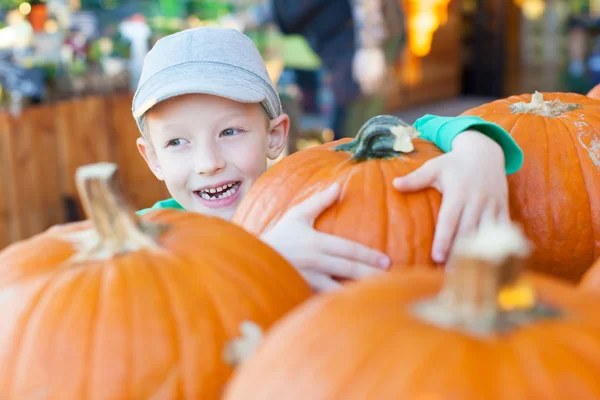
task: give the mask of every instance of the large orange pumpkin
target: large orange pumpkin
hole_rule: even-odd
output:
[[[587,93],[587,96],[596,99],[600,99],[600,84],[598,84]]]
[[[162,210],[138,219],[123,200],[116,187],[113,164],[100,164],[82,168],[80,185],[82,197],[93,224],[65,225],[8,247],[0,256],[0,398],[14,399],[218,399],[232,370],[223,354],[226,343],[240,335],[240,326],[248,318],[264,330],[291,309],[311,295],[311,290],[296,271],[280,256],[252,235],[231,223],[215,218],[173,210]]]
[[[260,234],[271,224],[283,216],[286,211],[306,198],[336,182],[340,183],[342,190],[339,201],[320,216],[315,223],[315,229],[349,239],[379,250],[389,255],[396,266],[419,264],[435,264],[431,258],[431,249],[441,197],[438,191],[430,189],[404,195],[393,188],[392,182],[395,177],[406,175],[442,153],[433,143],[416,138],[417,133],[415,128],[392,116],[377,116],[366,122],[354,140],[344,139],[294,153],[276,164],[258,179],[242,202],[232,220],[255,234]]]
[[[445,271],[418,269],[397,272],[351,284],[344,290],[313,298],[276,324],[258,346],[256,353],[245,360],[236,371],[227,388],[225,400],[428,399],[444,400],[559,399],[600,399],[600,311],[594,298],[581,293],[574,286],[547,278],[520,274],[520,260],[524,255],[523,238],[513,225],[506,228],[488,227],[459,243]]]
[[[520,171],[508,177],[511,217],[524,225],[525,231],[537,248],[531,263],[532,268],[575,282],[579,280],[587,269],[600,254],[600,157],[600,101],[575,93],[537,93],[533,95],[514,96],[489,103],[467,111],[464,115],[475,115],[504,127],[521,147],[524,153],[524,163]]]
[[[600,257],[586,273],[583,277],[580,284],[581,288],[585,291],[588,291],[600,295]]]

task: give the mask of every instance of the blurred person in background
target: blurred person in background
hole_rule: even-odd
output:
[[[404,43],[404,15],[399,0],[262,0],[260,3],[239,14],[225,16],[221,22],[242,31],[273,23],[286,35],[297,34],[302,35],[321,59],[324,66],[331,75],[331,83],[335,98],[335,107],[332,126],[336,139],[355,135],[362,124],[371,117],[385,112],[385,96],[380,92],[384,86],[388,68],[394,62],[399,51]]]

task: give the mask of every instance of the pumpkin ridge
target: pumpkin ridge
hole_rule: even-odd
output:
[[[19,374],[19,361],[22,360],[21,353],[26,348],[23,344],[30,334],[33,319],[32,316],[40,311],[37,311],[38,306],[47,295],[50,288],[56,284],[56,275],[59,275],[59,272],[54,272],[47,277],[47,281],[38,289],[34,299],[28,307],[28,311],[24,314],[27,316],[23,319],[22,327],[13,347],[14,351],[14,355],[10,363],[13,367],[8,369],[8,376],[5,380],[7,386],[5,392],[9,396],[8,400],[13,399],[13,387],[16,383],[16,377],[18,380]]]
[[[379,247],[380,251],[384,251],[389,257],[390,252],[388,238],[391,238],[390,231],[392,228],[389,218],[383,217],[383,223],[384,227],[380,230],[383,237],[383,241],[380,241],[381,245]],[[386,188],[382,186],[383,193],[382,200],[383,206],[382,210],[389,210],[390,206],[392,203],[390,200],[391,194]],[[385,165],[379,163],[378,168],[381,177],[381,181],[386,183],[388,179],[387,169]]]
[[[567,360],[574,358],[573,352],[577,351],[572,344],[567,346],[564,345],[569,343],[562,340],[559,332],[564,332],[564,329],[560,329],[552,335],[552,344],[559,344],[559,346],[553,346],[545,347],[543,351],[534,351],[540,344],[539,338],[533,337],[529,334],[522,335],[518,348],[523,351],[519,351],[522,368],[525,376],[530,376],[529,382],[542,382],[534,388],[537,391],[541,387],[547,388],[546,398],[552,398],[553,393],[561,393],[559,382],[555,379],[551,379],[552,375],[552,371],[547,367],[551,366],[543,360],[546,358],[559,358],[565,361],[565,353],[568,357]],[[578,382],[585,381],[580,374],[575,374],[574,380]],[[581,370],[580,361],[578,361],[577,367]],[[531,376],[532,370],[538,374]],[[535,363],[536,368],[532,368],[532,363]],[[541,377],[548,377],[545,380]],[[591,363],[586,363],[588,367]],[[574,363],[568,363],[570,366]]]
[[[402,207],[404,208],[403,212],[408,216],[408,227],[407,231],[411,232],[415,232],[418,220],[413,213],[415,209],[411,209],[409,200],[409,196],[402,196]],[[409,248],[417,249],[418,247],[417,239],[417,235],[408,235],[412,247],[409,246]],[[416,254],[413,252],[408,254],[406,265],[414,265],[415,261]],[[405,176],[406,172],[403,167],[398,176]]]
[[[429,369],[431,365],[435,365],[435,361],[439,358],[439,353],[444,353],[448,351],[448,346],[445,344],[449,341],[449,337],[436,337],[434,343],[436,344],[430,344],[427,349],[428,349],[427,353],[422,353],[418,358],[418,362],[412,365],[410,371],[404,377],[400,391],[402,392],[406,392],[405,386],[410,382],[412,383],[415,379],[414,377],[417,376],[423,377],[421,380],[428,376],[427,370]],[[414,357],[412,361],[416,361]]]
[[[263,294],[257,291],[257,287],[250,285],[243,285],[244,281],[240,275],[249,276],[259,276],[266,280],[265,274],[272,270],[258,261],[257,257],[250,257],[253,253],[243,252],[235,255],[241,261],[246,261],[246,265],[251,264],[255,267],[250,270],[246,269],[242,270],[238,269],[222,268],[221,273],[223,277],[227,276],[229,282],[230,282],[238,288],[243,290],[239,292],[245,294],[245,298],[250,301],[255,308],[259,308],[262,314],[270,315],[265,303],[258,300],[262,298]],[[207,291],[210,298],[214,300],[213,303],[215,311],[221,322],[221,326],[228,326],[224,317],[225,311],[215,305],[221,304],[217,295],[207,287]],[[285,282],[277,282],[277,286],[285,287]],[[225,279],[219,278],[220,283]],[[272,281],[274,276],[269,276]]]
[[[85,275],[89,275],[89,279],[98,280],[97,275],[99,275],[100,282],[96,284],[96,290],[94,291],[96,295],[96,299],[90,320],[90,330],[91,332],[87,337],[89,341],[86,351],[86,357],[85,366],[87,370],[86,376],[93,376],[94,362],[92,362],[96,359],[97,347],[95,344],[98,334],[100,310],[102,303],[102,293],[105,288],[106,282],[105,276],[107,268]],[[82,398],[94,399],[93,392],[86,393],[93,389],[91,381],[84,379],[81,383]],[[75,296],[73,296],[73,303],[75,303]]]
[[[511,136],[518,142],[523,140],[526,144],[530,143],[521,138],[517,138],[515,132],[531,132],[533,121],[529,121],[525,114],[520,114],[517,118],[514,124],[509,131]],[[546,197],[542,196],[542,200],[544,201],[545,220],[548,223],[544,227],[548,234],[552,236],[555,231],[552,216],[552,206]],[[544,156],[545,162],[544,176],[549,176],[550,172],[549,147],[550,144],[548,135],[546,135]],[[545,179],[543,183],[545,192],[548,193],[548,179]],[[514,213],[514,210],[521,212],[523,207],[520,206],[515,208],[511,206],[511,212]],[[528,210],[531,206],[532,201],[530,200],[525,202],[525,206],[524,208]],[[524,186],[530,186],[531,182],[529,178]],[[530,178],[529,174],[525,172],[521,172],[525,177]],[[535,234],[535,230],[532,232],[528,232],[529,235]],[[553,236],[550,240],[554,241]],[[509,183],[509,191],[510,189],[510,181]],[[524,149],[524,153],[527,149],[527,148]],[[539,204],[538,200],[535,201]],[[543,247],[548,248],[548,246]]]
[[[594,241],[596,242],[600,241],[600,224],[593,218],[594,216],[592,212],[592,204],[597,197],[591,196],[592,190],[588,190],[588,180],[589,178],[587,174],[583,175],[589,201],[590,210],[592,226],[593,236]],[[596,122],[600,127],[600,113],[595,112],[595,113],[586,113],[586,117]],[[600,255],[600,249],[598,246],[594,246],[593,256],[593,260],[599,259]],[[591,128],[592,124],[587,121],[584,122]],[[598,169],[598,173],[600,173],[600,165],[597,165]],[[580,167],[583,171],[583,167],[581,164],[581,158],[580,160]],[[592,163],[596,165],[596,161],[592,160]],[[576,140],[580,142],[579,138]],[[575,143],[575,138],[573,138],[573,139]],[[600,137],[597,138],[600,140]],[[577,146],[577,143],[574,144]]]
[[[300,187],[304,187],[308,182],[313,181],[315,177],[323,171],[323,168],[317,168],[320,164],[312,163],[313,159],[308,159],[300,165],[314,165],[314,169],[310,175],[301,183],[295,182],[297,185],[298,183]],[[298,198],[305,193],[299,192],[294,192],[292,191],[290,196],[287,199],[285,209],[289,209],[293,205],[298,203]],[[343,168],[340,166],[335,168],[331,176],[333,177]],[[325,160],[321,159],[324,166],[329,165],[330,161],[326,159]],[[345,188],[343,183],[340,192],[344,193]],[[307,162],[311,160],[311,163]],[[247,215],[253,215],[248,213]]]
[[[582,326],[582,324],[577,324],[576,326],[560,327],[560,334],[555,335],[554,338],[556,342],[560,343],[561,347],[569,349],[582,359],[586,360],[588,365],[600,366],[600,342],[591,339],[585,341],[585,345],[578,343],[582,342],[581,337],[578,337],[574,340],[569,340],[570,337],[579,336],[581,331],[588,333],[592,328],[590,327]],[[595,327],[595,332],[600,332],[599,328]],[[573,332],[577,332],[575,336]]]
[[[589,220],[592,221],[591,226],[591,240],[595,241],[597,234],[593,220],[594,215],[593,214],[590,196],[591,191],[588,185],[588,177],[584,170],[581,156],[579,152],[577,142],[575,138],[573,137],[574,133],[569,128],[566,124],[566,122],[559,118],[560,123],[564,129],[571,140],[573,147],[575,155],[576,153],[577,163],[582,179],[583,185],[588,199],[585,203],[587,204],[587,210],[586,210],[589,215]],[[595,255],[596,250],[594,247],[591,260],[589,260],[589,264],[591,265],[595,259],[594,255]]]
[[[135,360],[133,351],[134,347],[133,344],[135,335],[134,334],[134,327],[133,320],[134,312],[133,307],[135,303],[131,300],[133,293],[128,279],[127,270],[125,269],[117,269],[116,272],[117,276],[120,277],[124,299],[124,303],[129,307],[125,307],[127,314],[124,319],[126,322],[127,326],[124,333],[127,338],[127,343],[126,347],[128,350],[126,355],[123,356],[127,358],[127,376],[124,381],[125,393],[127,394],[127,398],[133,398],[133,388],[131,382],[134,382]]]
[[[361,367],[368,365],[371,359],[373,359],[377,352],[378,347],[390,342],[394,339],[397,332],[394,332],[390,329],[381,332],[375,331],[373,333],[379,333],[379,335],[374,335],[370,337],[370,343],[369,350],[365,349],[363,353],[356,363],[353,362],[354,372],[350,373],[345,373],[345,378],[340,380],[336,385],[336,390],[330,392],[330,398],[335,399],[347,399],[352,397],[352,392],[349,397],[347,391],[352,386],[351,383],[356,379],[356,375],[361,373]]]
[[[180,328],[182,316],[177,307],[175,307],[171,298],[177,291],[172,290],[171,286],[167,284],[165,276],[161,272],[161,267],[157,264],[157,260],[151,257],[145,257],[145,261],[154,278],[154,282],[156,289],[163,301],[166,311],[165,316],[171,320],[169,331],[172,337],[173,361],[173,365],[177,370],[177,393],[180,394],[184,390],[181,379],[182,357],[181,351],[182,343]],[[173,256],[169,256],[168,260],[173,264],[172,267],[179,269],[179,265],[173,262]],[[162,262],[168,261],[164,257]]]

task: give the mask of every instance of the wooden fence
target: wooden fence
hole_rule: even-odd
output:
[[[127,196],[137,208],[149,207],[157,200],[169,197],[164,184],[154,177],[137,151],[136,142],[139,132],[131,114],[131,95],[118,94],[105,97],[86,97],[49,105],[35,106],[27,109],[17,118],[0,112],[0,250],[12,242],[29,237],[44,230],[53,225],[83,218],[74,180],[76,168],[82,165],[103,161],[112,161],[119,165],[121,182]]]

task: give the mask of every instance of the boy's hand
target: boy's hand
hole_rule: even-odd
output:
[[[384,50],[378,47],[371,48],[361,48],[357,49],[353,58],[352,71],[354,80],[357,82],[363,95],[369,96],[375,94],[380,90],[386,75],[386,69],[387,67]]]
[[[379,273],[388,268],[391,262],[386,255],[357,243],[338,237],[320,232],[314,229],[313,225],[318,216],[336,201],[340,192],[340,187],[337,183],[329,188],[313,195],[287,212],[283,217],[261,236],[261,239],[275,249],[295,267],[316,292],[339,288],[341,284],[331,277],[351,279],[357,279]]]
[[[432,258],[439,263],[445,262],[455,236],[463,234],[476,228],[482,220],[490,218],[509,220],[508,190],[503,149],[495,142],[478,131],[466,131],[454,138],[452,151],[427,162],[417,170],[406,176],[394,179],[393,184],[397,190],[405,192],[417,191],[429,187],[439,190],[443,196],[433,243]]]

